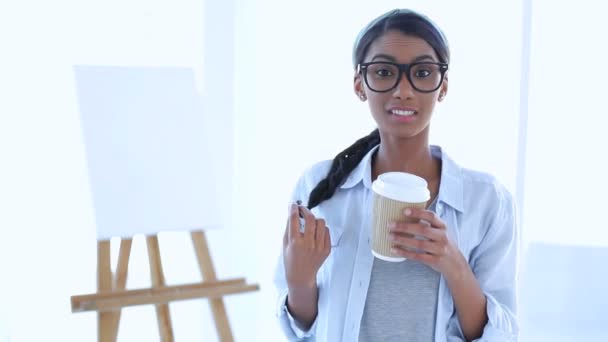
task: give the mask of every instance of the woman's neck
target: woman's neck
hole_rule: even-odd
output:
[[[427,139],[404,139],[386,138],[381,141],[379,148],[375,156],[372,166],[372,180],[376,179],[378,175],[387,172],[405,172],[416,175],[425,179],[430,186],[434,183],[438,183],[441,171],[441,161],[433,157]]]

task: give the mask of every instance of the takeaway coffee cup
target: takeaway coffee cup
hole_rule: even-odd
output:
[[[392,222],[399,221],[411,221],[403,213],[406,208],[425,208],[430,196],[426,181],[422,178],[412,174],[400,172],[390,172],[379,175],[373,183],[372,187],[374,194],[373,206],[372,233],[372,252],[374,256],[382,260],[395,262],[404,261],[405,258],[392,254],[390,250],[393,243],[390,239],[388,224]]]

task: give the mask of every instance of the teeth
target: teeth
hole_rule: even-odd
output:
[[[415,112],[416,111],[412,111],[396,110],[391,110],[392,114],[403,116],[409,116],[414,114]]]

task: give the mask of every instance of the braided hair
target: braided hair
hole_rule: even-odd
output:
[[[380,137],[378,129],[374,129],[369,135],[359,139],[352,145],[343,151],[337,154],[333,161],[327,176],[317,184],[317,185],[311,192],[309,197],[308,208],[312,209],[323,201],[332,197],[336,190],[345,180],[351,172],[360,162],[367,153],[374,147],[380,143]]]
[[[423,15],[407,9],[396,9],[388,12],[371,21],[359,34],[354,44],[352,58],[355,69],[364,59],[372,42],[385,33],[391,30],[396,30],[408,35],[416,36],[426,41],[434,50],[441,62],[449,64],[450,54],[447,40],[442,32],[430,19]],[[312,209],[325,200],[330,199],[368,152],[380,143],[380,135],[377,128],[368,135],[358,140],[352,145],[335,156],[327,176],[319,182],[311,192],[309,197],[308,208]]]

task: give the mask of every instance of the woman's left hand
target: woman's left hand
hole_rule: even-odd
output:
[[[393,245],[392,252],[408,259],[420,261],[446,276],[453,274],[459,270],[462,264],[464,258],[458,249],[448,238],[446,225],[434,212],[422,209],[409,208],[404,210],[404,214],[411,222],[399,221],[389,225]],[[425,238],[417,240],[415,236]]]

